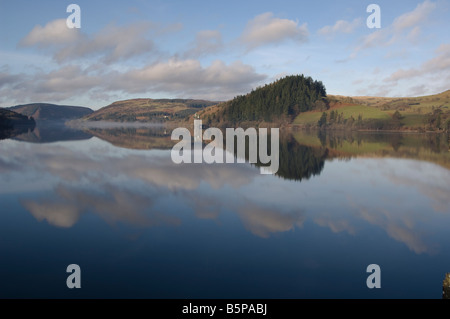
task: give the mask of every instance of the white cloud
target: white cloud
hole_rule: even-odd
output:
[[[221,60],[214,61],[208,67],[203,67],[199,61],[194,59],[184,60],[172,59],[166,62],[155,63],[144,67],[122,72],[93,68],[83,68],[77,65],[68,65],[49,72],[38,72],[32,75],[20,74],[12,74],[7,71],[0,71],[0,102],[11,105],[15,103],[24,103],[42,101],[60,102],[77,96],[89,94],[91,98],[100,97],[103,101],[109,96],[118,93],[152,95],[150,94],[162,93],[174,96],[209,99],[214,100],[227,100],[239,94],[247,93],[268,76],[258,73],[250,66],[237,61],[227,65]]]
[[[59,63],[70,61],[91,56],[99,56],[103,58],[103,62],[108,63],[124,60],[151,53],[155,48],[153,42],[148,36],[152,30],[153,25],[147,22],[137,23],[125,26],[108,25],[97,33],[91,36],[86,34],[81,33],[76,29],[71,29],[67,28],[65,20],[60,19],[48,23],[45,27],[37,26],[24,38],[21,41],[19,45],[29,47],[35,46],[52,50],[54,53],[53,58]]]
[[[390,82],[397,82],[404,79],[410,79],[415,77],[428,75],[447,74],[450,72],[450,44],[441,44],[436,51],[437,56],[429,60],[424,62],[419,68],[413,68],[405,70],[404,69],[400,69],[394,72],[387,78],[383,81]]]
[[[0,69],[0,102],[7,104],[43,101],[57,103],[68,100],[80,95],[91,98],[99,98],[104,101],[116,94],[144,94],[148,96],[152,94],[168,94],[170,98],[175,96],[221,100],[225,100],[249,91],[268,76],[257,73],[254,68],[239,61],[227,64],[219,59],[204,67],[197,58],[220,51],[224,46],[220,30],[204,30],[197,33],[194,41],[181,59],[164,56],[157,50],[150,36],[157,37],[178,31],[182,26],[177,24],[166,27],[153,24],[149,22],[141,22],[123,26],[111,24],[93,34],[85,34],[76,29],[67,28],[65,19],[50,21],[43,27],[38,25],[20,42],[20,46],[42,49],[44,54],[50,52],[56,62],[63,65],[52,70],[38,70],[31,74],[13,74],[5,69]],[[270,18],[271,26],[294,23],[294,29],[298,29],[293,21]],[[118,62],[132,61],[132,65]],[[299,30],[291,30],[293,36]],[[282,33],[288,29],[282,28]],[[113,64],[111,68],[104,67]]]
[[[12,104],[17,103],[48,101],[58,102],[75,96],[84,94],[88,92],[92,89],[101,86],[104,81],[100,75],[91,74],[86,70],[76,65],[70,65],[51,71],[47,73],[43,72],[38,72],[32,75],[22,74],[4,74],[0,73],[0,102]],[[7,85],[1,86],[2,78],[15,80]]]
[[[4,71],[0,71],[0,91],[2,88],[3,87],[15,85],[18,81],[19,83],[21,76],[16,74],[10,74],[8,70],[5,69]]]
[[[380,81],[375,81],[369,84],[367,88],[359,90],[357,93],[362,95],[383,96],[392,96],[394,91],[396,96],[418,96],[426,94],[433,94],[440,93],[450,88],[450,62],[450,43],[442,44],[435,50],[435,56],[425,61],[417,67],[408,69],[400,68],[392,72]]]
[[[416,69],[411,69],[407,70],[399,69],[391,74],[391,75],[383,81],[388,82],[396,82],[402,79],[409,78],[411,78],[419,75],[419,71]]]
[[[384,46],[388,44],[389,42],[390,30],[387,28],[383,29],[381,29],[373,32],[363,37],[362,41],[361,39],[361,44],[357,47],[354,53],[355,53],[363,49],[367,49],[368,48]]]
[[[203,67],[199,61],[191,59],[187,60],[180,60],[172,59],[167,62],[156,63],[143,68],[130,71],[120,76],[112,85],[111,89],[118,90],[122,90],[131,93],[142,93],[150,91],[159,92],[170,92],[182,96],[193,96],[200,97],[212,94],[217,97],[224,97],[229,98],[236,94],[240,93],[247,92],[260,81],[264,80],[267,76],[256,73],[252,66],[246,65],[239,61],[226,65],[223,61],[217,60],[213,62],[207,67]]]
[[[73,94],[79,91],[86,91],[95,86],[100,85],[102,81],[101,77],[90,75],[79,67],[78,66],[70,65],[51,72],[44,76],[43,76],[42,80],[35,79],[39,85],[37,87],[37,91],[46,92],[65,92]]]
[[[58,19],[48,23],[43,27],[39,25],[35,26],[29,34],[24,38],[20,41],[19,45],[24,46],[32,46],[36,45],[40,47],[65,44],[70,44],[74,42],[78,42],[82,36],[77,28],[70,29],[67,27],[65,19]]]
[[[261,46],[269,44],[276,44],[288,40],[293,40],[302,43],[307,41],[309,34],[306,23],[299,26],[297,21],[286,19],[275,18],[271,12],[268,12],[257,16],[248,23],[240,39],[240,40],[249,50]]]
[[[204,30],[197,33],[195,40],[191,45],[191,48],[183,55],[186,57],[198,57],[206,55],[215,53],[222,49],[224,46],[221,33],[217,30]]]
[[[409,51],[405,48],[404,47],[400,49],[394,49],[390,51],[387,52],[384,56],[384,58],[389,59],[405,59],[408,57],[409,53]]]
[[[436,4],[430,1],[426,0],[424,3],[418,4],[416,8],[412,11],[404,14],[400,16],[395,19],[392,25],[395,31],[398,32],[414,27],[427,20],[428,17],[431,13],[436,7]]]
[[[415,96],[425,94],[432,94],[439,93],[449,88],[449,81],[446,77],[450,70],[450,44],[441,44],[435,52],[435,56],[416,66],[417,67],[395,69],[380,82],[373,83],[367,90],[360,90],[361,93],[371,91],[370,95],[381,95],[385,96],[392,95]],[[396,18],[390,26],[381,29],[373,32],[363,38],[361,43],[352,54],[356,55],[360,50],[375,47],[394,48],[383,56],[387,59],[394,59],[398,60],[403,59],[413,52],[411,46],[423,46],[425,33],[422,32],[426,22],[430,19],[430,15],[437,7],[437,3],[426,0],[418,5],[414,10],[403,14]],[[401,51],[397,47],[402,47]]]
[[[411,87],[411,91],[412,95],[419,96],[425,94],[427,92],[427,88],[423,83],[422,85],[418,85],[413,87]]]
[[[426,62],[423,66],[424,69],[432,71],[440,71],[449,70],[450,68],[450,43],[446,43],[448,44],[442,44],[437,48],[436,53],[438,56]]]
[[[356,47],[355,52],[365,49],[374,47],[387,46],[397,43],[404,38],[411,43],[418,43],[419,37],[421,33],[421,24],[427,21],[430,15],[436,7],[436,3],[434,3],[427,0],[420,4],[412,11],[403,14],[396,18],[391,25],[382,28],[372,32],[364,37],[363,38],[360,45]]]
[[[414,27],[409,33],[407,37],[410,42],[415,43],[419,43],[419,38],[421,35],[421,31],[420,27]]]
[[[56,54],[56,59],[60,61],[78,57],[99,54],[104,55],[104,61],[108,63],[120,60],[124,60],[152,52],[154,45],[152,41],[145,36],[149,32],[151,25],[147,23],[138,23],[132,25],[121,27],[110,25],[104,28],[91,39],[75,43],[71,46],[67,47]]]
[[[317,31],[318,34],[323,35],[329,36],[332,35],[339,33],[352,33],[357,27],[361,25],[361,20],[362,19],[358,18],[350,22],[345,20],[339,20],[332,26],[325,26]]]

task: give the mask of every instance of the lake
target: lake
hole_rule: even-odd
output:
[[[254,299],[355,298],[441,298],[443,277],[450,271],[450,153],[448,136],[433,134],[280,131],[280,166],[276,175],[262,175],[257,164],[174,164],[171,159],[171,131],[163,128],[124,127],[120,128],[90,128],[83,131],[64,130],[64,134],[43,129],[0,141],[0,270],[0,298],[250,298]],[[66,267],[75,263],[81,267],[81,289],[68,289]],[[369,289],[366,284],[369,264],[379,264],[381,272],[381,289]]]

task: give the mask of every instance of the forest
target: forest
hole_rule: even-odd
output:
[[[282,119],[290,123],[299,113],[314,110],[326,110],[329,108],[326,96],[326,91],[325,87],[321,81],[316,81],[309,77],[302,75],[294,75],[292,76],[287,76],[279,80],[256,89],[245,95],[240,95],[229,101],[222,103],[218,111],[207,115],[205,119],[208,125],[220,123],[237,124],[244,122],[278,122]]]

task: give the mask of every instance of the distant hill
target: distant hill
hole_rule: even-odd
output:
[[[259,88],[245,95],[238,96],[231,100],[223,103],[214,108],[204,112],[200,112],[199,115],[206,125],[219,126],[234,125],[249,122],[260,122],[290,123],[300,113],[313,110],[324,110],[328,109],[325,87],[322,82],[313,80],[311,77],[306,77],[303,75],[288,76]]]
[[[92,113],[84,117],[85,120],[98,121],[131,122],[163,122],[183,120],[199,111],[218,103],[213,101],[186,99],[147,99],[133,99],[115,102]]]
[[[19,105],[8,108],[13,111],[27,116],[32,117],[37,121],[61,121],[77,119],[81,118],[93,112],[91,108],[76,106],[58,105],[42,103],[32,103],[34,104]]]
[[[6,109],[0,108],[0,139],[9,138],[29,131],[34,129],[36,124],[33,119],[28,117]]]

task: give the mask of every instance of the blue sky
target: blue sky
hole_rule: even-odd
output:
[[[25,103],[42,102],[88,106],[96,109],[117,100],[139,97],[154,98],[202,98],[216,100],[226,100],[289,74],[305,74],[323,82],[329,94],[387,96],[414,96],[438,93],[450,89],[450,0],[398,1],[245,1],[116,1],[0,1],[0,107]],[[381,7],[381,29],[371,29],[366,26],[367,6],[373,2]],[[68,29],[66,7],[73,2],[81,7],[81,29]]]

